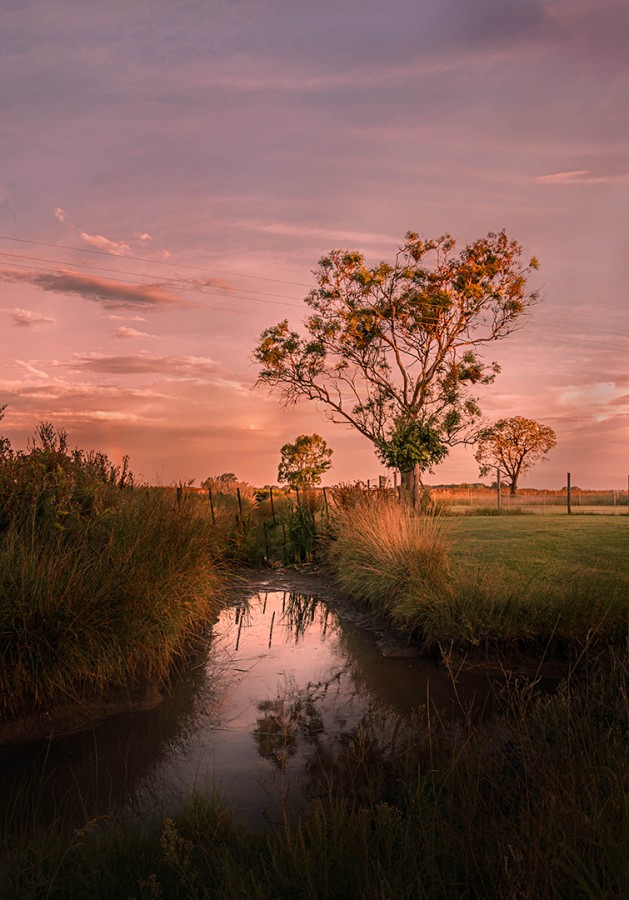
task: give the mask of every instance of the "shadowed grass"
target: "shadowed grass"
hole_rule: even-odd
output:
[[[313,802],[307,814],[263,835],[244,830],[215,800],[195,797],[175,816],[139,827],[114,821],[92,820],[71,833],[59,823],[50,831],[16,838],[0,837],[0,896],[15,898],[41,896],[83,898],[172,897],[338,900],[387,897],[401,900],[462,897],[539,898],[626,897],[629,892],[629,748],[627,738],[627,656],[611,656],[605,674],[586,669],[577,682],[568,679],[553,696],[541,695],[526,685],[510,682],[503,690],[503,715],[489,724],[452,727],[426,715],[399,727],[383,741],[382,722],[364,720],[332,759],[321,760],[319,800]]]
[[[174,504],[172,495],[156,490],[138,488],[117,493],[113,502],[99,513],[73,519],[64,527],[42,531],[41,527],[12,524],[0,537],[0,708],[5,716],[46,708],[52,704],[98,696],[111,687],[130,687],[137,682],[160,680],[207,624],[216,609],[220,531],[213,527],[206,508],[194,503]]]

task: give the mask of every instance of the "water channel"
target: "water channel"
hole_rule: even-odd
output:
[[[385,652],[374,634],[340,612],[324,597],[292,589],[275,576],[261,577],[250,585],[249,595],[223,609],[213,629],[207,652],[179,679],[158,709],[111,717],[81,733],[0,753],[0,804],[6,808],[32,807],[32,815],[39,819],[62,818],[79,825],[111,808],[145,815],[172,813],[192,792],[213,793],[233,807],[239,817],[258,829],[280,820],[283,809],[298,810],[307,801],[308,787],[322,759],[332,759],[368,720],[379,725],[383,747],[399,716],[405,719],[428,702],[454,719],[473,702],[483,703],[490,689],[487,677],[469,673],[454,686],[448,672],[433,659],[408,657],[406,648]]]

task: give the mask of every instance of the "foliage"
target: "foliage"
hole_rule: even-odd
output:
[[[332,466],[331,459],[333,451],[328,447],[326,441],[319,435],[315,433],[311,435],[299,435],[293,443],[286,443],[280,448],[281,460],[278,470],[278,479],[281,483],[286,484],[293,488],[309,488],[321,483],[321,476]]]
[[[306,319],[307,338],[290,329],[287,319],[263,332],[253,355],[261,366],[259,381],[279,390],[286,405],[305,398],[322,404],[332,421],[351,425],[371,441],[387,464],[430,467],[455,443],[469,439],[480,412],[474,388],[491,383],[499,369],[495,363],[484,363],[479,351],[483,345],[505,337],[519,325],[522,316],[538,299],[537,294],[524,291],[528,275],[538,265],[534,257],[526,266],[521,262],[522,248],[502,232],[479,239],[455,255],[455,241],[448,235],[428,241],[409,231],[393,264],[382,262],[369,269],[361,253],[334,250],[322,258],[314,274],[318,286],[305,300],[314,312]]]
[[[161,679],[214,614],[218,563],[224,543],[222,531],[213,524],[206,502],[191,494],[134,486],[126,458],[121,466],[115,466],[104,453],[69,449],[67,433],[43,422],[25,452],[15,452],[5,438],[0,463],[0,716],[47,710],[59,702],[86,701],[112,689],[127,691],[147,681]]]
[[[45,422],[38,426],[26,452],[13,450],[8,439],[2,438],[0,458],[0,531],[15,521],[24,522],[32,520],[49,527],[63,528],[73,519],[101,511],[111,502],[112,488],[124,490],[133,486],[134,478],[129,469],[129,458],[125,456],[120,466],[113,464],[105,453],[99,451],[69,450],[67,431],[55,428],[51,423]]]
[[[511,494],[516,494],[519,477],[530,469],[538,462],[544,459],[547,453],[557,445],[556,436],[553,429],[532,419],[517,416],[498,420],[493,426],[483,430],[479,436],[475,457],[479,465],[479,474],[482,478],[496,469],[507,478]]]
[[[417,464],[421,472],[442,461],[447,456],[448,448],[440,431],[426,423],[407,419],[397,419],[390,433],[388,442],[377,448],[377,454],[383,463],[390,468],[398,469],[402,472],[410,472]]]
[[[201,482],[201,487],[206,488],[211,488],[219,493],[224,492],[229,492],[230,489],[234,489],[238,482],[237,476],[233,473],[222,473],[221,475],[215,476],[210,476]]]

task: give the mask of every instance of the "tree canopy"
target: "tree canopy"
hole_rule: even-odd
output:
[[[479,352],[483,345],[503,338],[519,327],[523,315],[539,299],[536,292],[526,293],[527,278],[538,265],[535,258],[522,263],[522,248],[502,231],[474,241],[457,253],[455,240],[449,234],[430,241],[408,232],[394,262],[368,267],[361,252],[333,250],[321,259],[313,274],[318,285],[305,299],[312,312],[305,321],[305,337],[290,328],[287,319],[263,331],[253,356],[261,366],[258,381],[278,390],[285,405],[305,399],[317,402],[334,422],[349,424],[371,441],[384,464],[407,472],[418,464],[422,472],[444,458],[452,444],[470,440],[480,415],[476,388],[492,382],[500,367],[484,361]]]
[[[331,459],[333,451],[328,447],[326,441],[317,433],[310,435],[299,435],[293,444],[287,443],[280,448],[281,460],[278,470],[278,480],[283,484],[288,484],[294,488],[307,488],[320,484],[322,474],[331,467]]]
[[[517,416],[499,420],[480,433],[475,456],[479,466],[479,473],[482,478],[497,469],[507,480],[511,494],[516,494],[519,477],[532,468],[534,464],[544,459],[546,454],[557,444],[556,437],[553,429],[532,419]]]

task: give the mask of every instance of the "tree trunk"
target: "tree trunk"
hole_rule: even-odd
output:
[[[417,463],[413,470],[400,471],[401,489],[401,496],[412,502],[415,509],[419,508],[424,490],[424,487],[421,478],[421,472],[420,467]]]

